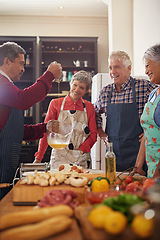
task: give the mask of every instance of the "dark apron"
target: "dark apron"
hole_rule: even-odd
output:
[[[131,84],[133,95],[133,103],[117,103],[111,104],[111,100],[113,88],[113,85],[109,95],[108,100],[107,111],[106,128],[105,132],[106,132],[108,136],[109,142],[113,142],[113,150],[116,155],[116,171],[123,171],[135,165],[136,158],[140,147],[139,136],[143,131],[141,127],[138,112],[136,100],[136,94],[135,89],[134,80],[135,79],[131,78]]]
[[[15,109],[13,108],[11,112],[10,116],[6,124],[2,130],[0,132],[0,183],[12,183],[16,170],[19,164],[19,159],[21,147],[21,143],[23,139],[24,131],[24,120],[23,111],[21,110]],[[0,199],[6,195],[8,192],[12,188],[9,187],[5,188],[0,188]]]

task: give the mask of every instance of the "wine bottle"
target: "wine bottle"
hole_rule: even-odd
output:
[[[26,64],[27,66],[30,65],[30,59],[29,55],[27,55],[26,60]]]

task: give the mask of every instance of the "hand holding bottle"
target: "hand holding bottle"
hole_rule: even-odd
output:
[[[59,79],[61,77],[62,73],[62,68],[61,64],[56,62],[53,62],[48,66],[47,71],[49,71],[54,75],[55,79]]]

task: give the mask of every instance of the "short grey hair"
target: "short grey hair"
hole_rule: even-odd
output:
[[[156,62],[160,63],[160,43],[158,43],[154,45],[147,49],[144,54],[143,59],[144,60],[148,59]]]
[[[85,83],[86,85],[86,91],[87,93],[91,85],[92,81],[92,79],[91,74],[83,70],[82,70],[80,71],[79,71],[73,75],[70,83],[70,87],[73,83],[75,79],[76,80],[82,83]]]
[[[110,55],[108,59],[108,61],[118,60],[123,63],[123,64],[127,69],[127,67],[132,65],[132,64],[131,60],[129,56],[126,52],[122,51],[113,51]]]
[[[25,51],[21,46],[14,42],[5,42],[7,43],[2,43],[4,44],[0,45],[0,66],[2,66],[5,58],[7,57],[9,59],[13,62],[15,58],[16,58],[20,55],[18,54],[24,54],[25,56],[26,52]]]

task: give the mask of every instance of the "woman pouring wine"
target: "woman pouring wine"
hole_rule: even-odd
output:
[[[97,132],[94,107],[91,102],[87,101],[82,98],[86,93],[89,89],[92,80],[90,74],[84,71],[80,71],[74,74],[70,83],[70,93],[66,97],[57,99],[53,99],[50,103],[46,117],[45,122],[49,121],[50,119],[54,119],[64,124],[68,124],[72,126],[72,134],[69,145],[65,148],[61,149],[57,149],[53,148],[51,154],[50,160],[51,168],[52,169],[58,168],[60,164],[76,164],[82,166],[83,168],[87,168],[87,162],[91,162],[90,153],[91,148],[96,141],[97,137]],[[39,147],[38,151],[35,155],[35,159],[34,163],[42,162],[41,161],[48,146],[47,139],[47,135],[46,133],[39,143]]]

